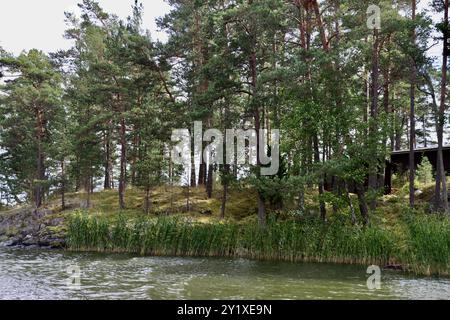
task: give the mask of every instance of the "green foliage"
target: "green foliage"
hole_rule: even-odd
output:
[[[19,197],[25,195],[30,201],[34,196],[41,200],[45,191],[50,190],[51,182],[46,172],[56,168],[53,161],[57,156],[57,147],[60,141],[55,138],[64,120],[64,109],[62,103],[63,92],[61,75],[57,67],[46,54],[35,49],[21,53],[17,58],[2,52],[0,56],[0,69],[5,70],[9,76],[8,81],[0,82],[0,184],[15,201],[20,203]]]
[[[423,185],[425,185],[429,184],[433,182],[433,168],[430,162],[427,157],[424,157],[421,163],[418,167],[416,172],[416,176],[417,182]]]

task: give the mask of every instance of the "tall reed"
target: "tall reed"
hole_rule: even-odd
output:
[[[145,255],[239,257],[267,260],[325,262],[360,264],[375,264],[383,266],[390,263],[401,264],[418,273],[430,273],[448,274],[450,270],[450,222],[443,220],[428,218],[415,218],[407,223],[409,230],[406,236],[406,243],[399,240],[395,234],[375,226],[365,228],[352,226],[338,221],[327,224],[315,219],[276,221],[270,218],[266,227],[262,228],[255,223],[218,222],[214,223],[199,223],[186,218],[142,218],[130,222],[122,215],[111,221],[99,216],[89,216],[79,212],[69,220],[68,247],[73,250],[109,252],[127,252]]]
[[[326,226],[319,221],[278,221],[270,220],[266,228],[261,228],[253,223],[239,224],[230,222],[209,224],[196,223],[185,219],[162,218],[158,219],[141,219],[134,222],[127,222],[123,216],[119,216],[114,223],[100,217],[92,217],[79,213],[70,218],[68,244],[70,249],[79,250],[112,251],[123,251],[147,254],[200,256],[242,256],[261,259],[297,261],[301,260],[318,261],[351,262],[355,263],[371,261],[386,262],[393,254],[394,242],[386,232],[375,228],[357,229],[336,223]]]
[[[433,274],[449,274],[450,268],[450,223],[447,217],[431,216],[425,216],[421,217],[409,217],[408,222],[408,248],[405,260],[409,263],[411,268],[418,273]]]

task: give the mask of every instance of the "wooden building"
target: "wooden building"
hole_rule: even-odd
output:
[[[392,189],[392,175],[396,173],[404,173],[409,170],[409,150],[404,150],[402,151],[394,151],[391,156],[390,162],[388,162],[386,166],[385,179],[386,192],[387,194],[391,193]],[[436,171],[437,165],[437,148],[420,148],[415,151],[415,169],[421,164],[425,156],[429,161],[433,167],[434,171]],[[450,175],[450,146],[445,146],[443,151],[444,165],[447,175]]]

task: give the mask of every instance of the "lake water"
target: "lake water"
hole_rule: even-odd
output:
[[[366,272],[367,267],[329,264],[317,264],[262,262],[239,259],[137,257],[132,255],[113,254],[75,253],[56,251],[0,248],[0,299],[179,299],[450,299],[450,279],[427,278],[417,277],[392,271],[381,271],[381,290],[369,290],[366,283],[368,276]],[[80,270],[80,286],[69,286],[70,272],[75,272],[75,278]]]

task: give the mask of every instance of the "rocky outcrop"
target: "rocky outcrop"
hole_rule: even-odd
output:
[[[59,248],[64,247],[66,230],[65,223],[65,215],[61,213],[57,213],[53,210],[49,209],[44,209],[20,208],[0,214],[0,246],[24,246],[28,247],[33,246],[55,248]]]

